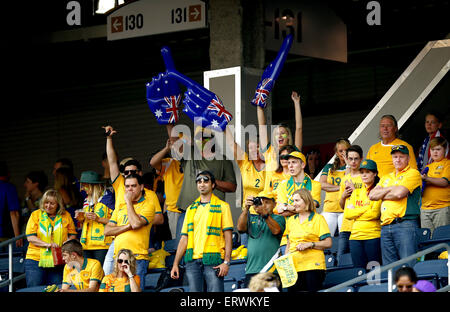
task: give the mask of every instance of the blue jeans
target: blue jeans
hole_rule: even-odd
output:
[[[339,233],[338,240],[338,246],[336,258],[339,259],[340,256],[342,255],[350,252],[349,239],[351,232],[345,231],[343,231]]]
[[[213,268],[213,266],[207,266],[203,264],[202,259],[196,259],[185,264],[185,273],[188,280],[189,288],[189,292],[204,292],[204,287],[205,281],[207,287],[206,292],[224,292],[224,277],[217,277],[216,272]]]
[[[31,287],[43,285],[52,285],[54,284],[59,285],[62,283],[63,275],[63,270],[64,266],[61,265],[54,268],[45,268],[39,267],[39,261],[29,259],[25,259],[24,266],[26,275],[26,279],[27,287]]]
[[[140,286],[142,291],[144,290],[145,286],[145,276],[147,273],[149,264],[149,260],[137,260],[136,263],[136,276],[137,274],[140,278]]]
[[[418,220],[405,220],[405,221],[391,225],[382,226],[381,233],[381,241],[382,261],[384,266],[407,257],[417,252],[418,250],[417,246],[416,233],[418,226]],[[415,259],[406,264],[412,267],[416,263]]]
[[[103,267],[104,272],[105,276],[110,274],[113,272],[114,266],[114,241],[113,241],[110,246],[104,260]]]
[[[372,261],[376,261],[381,267],[381,251],[380,238],[374,238],[376,239],[360,240],[349,240],[350,249],[353,265],[356,267],[367,268],[367,264]]]

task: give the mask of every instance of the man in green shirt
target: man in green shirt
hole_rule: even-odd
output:
[[[272,214],[273,210],[276,205],[276,193],[273,192],[261,191],[257,197],[248,196],[241,214],[238,220],[237,228],[240,233],[248,233],[248,246],[246,270],[246,275],[244,287],[248,287],[251,278],[258,273],[267,272],[274,272],[275,268],[273,261],[280,255],[280,243],[285,227],[285,218],[280,215]],[[250,214],[249,209],[253,205],[257,214]]]

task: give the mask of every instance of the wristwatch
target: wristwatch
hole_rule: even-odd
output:
[[[224,260],[224,262],[223,263],[229,266],[230,266],[231,263],[228,261]]]
[[[311,249],[313,249],[315,247],[315,243],[313,242],[312,241],[312,245]]]

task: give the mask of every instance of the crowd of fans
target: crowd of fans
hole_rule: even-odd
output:
[[[167,125],[168,143],[151,157],[152,172],[144,174],[141,163],[133,158],[118,159],[112,137],[119,135],[113,127],[105,125],[106,151],[102,161],[104,172],[99,174],[86,168],[79,177],[75,177],[72,162],[68,159],[58,159],[53,169],[54,185],[48,187],[48,178],[44,171],[33,171],[26,175],[24,183],[25,193],[21,204],[15,187],[8,182],[9,175],[5,162],[0,165],[0,238],[4,240],[25,233],[27,240],[16,240],[16,246],[26,248],[25,270],[27,286],[61,284],[59,291],[95,291],[108,292],[144,290],[150,254],[161,247],[164,241],[177,238],[177,221],[184,213],[184,221],[171,273],[172,279],[186,278],[191,291],[222,291],[231,260],[233,230],[248,234],[248,246],[245,288],[258,289],[251,280],[260,273],[276,273],[262,279],[274,281],[268,284],[281,289],[274,261],[282,255],[290,256],[298,274],[298,280],[288,291],[317,291],[321,289],[326,270],[324,250],[331,247],[332,237],[339,236],[338,257],[349,252],[355,265],[361,268],[374,261],[383,266],[417,253],[416,229],[420,227],[433,229],[450,223],[450,163],[448,159],[448,142],[442,135],[442,118],[435,113],[427,114],[425,126],[427,135],[417,155],[412,146],[399,138],[396,118],[387,114],[380,119],[379,129],[380,141],[373,144],[367,152],[343,138],[336,139],[334,161],[321,170],[319,150],[311,150],[304,156],[302,122],[299,94],[292,92],[295,114],[295,130],[293,134],[287,125],[276,126],[269,141],[263,107],[256,107],[260,129],[258,141],[247,141],[244,147],[236,143],[228,126],[224,131],[241,172],[243,189],[242,210],[237,224],[233,225],[229,203],[225,202],[225,194],[235,192],[238,185],[231,160],[217,158],[215,149],[205,148],[214,137],[214,131],[197,127],[193,139],[186,135],[172,136],[173,125]],[[201,157],[186,159],[182,157],[187,146],[201,151]],[[425,282],[412,279],[406,287],[420,291],[428,287]],[[316,211],[321,205],[321,190],[326,192],[321,215]],[[161,234],[164,224],[170,230],[167,235]],[[188,145],[176,145],[177,140],[183,140]],[[396,281],[406,279],[399,272]],[[318,175],[320,182],[313,180]],[[184,271],[179,268],[184,262]]]

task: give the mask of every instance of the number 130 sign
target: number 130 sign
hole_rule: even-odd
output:
[[[141,0],[132,2],[113,11],[107,16],[107,36],[108,40],[115,40],[143,36],[180,31],[206,27],[206,21],[205,2],[197,0],[173,0],[169,1],[163,0]]]

